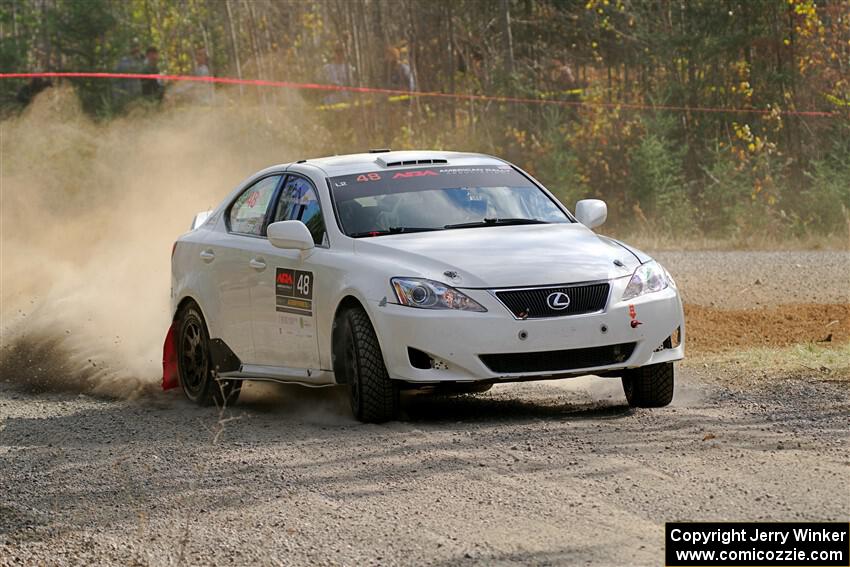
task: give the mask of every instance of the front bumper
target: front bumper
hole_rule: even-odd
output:
[[[602,312],[551,318],[519,320],[487,290],[467,289],[461,290],[488,309],[486,313],[419,309],[389,303],[369,302],[369,309],[383,352],[388,372],[393,379],[422,384],[445,382],[506,381],[521,379],[545,379],[550,377],[599,373],[683,359],[684,353],[685,327],[682,306],[678,291],[673,287],[625,302],[619,301],[629,278],[612,279],[609,303]],[[495,372],[482,361],[481,354],[538,353],[609,346],[619,344],[634,344],[628,357],[609,364],[560,370]],[[409,347],[423,352],[435,362],[428,368],[413,367],[408,351]],[[679,345],[671,348],[659,348],[678,329]],[[633,318],[641,323],[633,327]]]

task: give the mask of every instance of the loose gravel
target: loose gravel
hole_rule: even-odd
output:
[[[679,252],[660,252],[654,255],[673,275],[682,291],[683,299],[686,303],[726,309],[749,309],[791,303],[850,304],[850,251],[787,251],[767,252],[761,251],[733,252],[683,251]]]
[[[593,378],[496,386],[487,394],[451,398],[416,396],[405,399],[403,420],[379,426],[354,423],[341,388],[314,390],[266,384],[248,384],[239,405],[221,412],[189,405],[177,391],[146,393],[135,401],[90,397],[87,383],[75,392],[25,392],[8,371],[0,379],[0,565],[562,565],[661,565],[665,520],[847,520],[850,516],[850,386],[846,378],[807,368],[791,374],[729,363],[715,366],[696,361],[680,365],[673,406],[652,410],[629,410],[618,380]],[[689,301],[734,303],[740,299],[725,291],[759,278],[757,300],[782,302],[800,270],[806,284],[819,280],[822,290],[798,289],[799,301],[837,303],[846,291],[847,256],[830,253],[692,253],[658,254],[675,276]]]

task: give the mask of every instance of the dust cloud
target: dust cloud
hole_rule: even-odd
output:
[[[150,109],[140,105],[121,118],[97,122],[82,113],[70,88],[45,90],[23,114],[0,122],[0,380],[36,391],[75,391],[106,396],[134,397],[156,390],[161,374],[161,347],[169,322],[170,253],[173,241],[188,228],[194,214],[218,204],[244,177],[265,166],[306,157],[307,144],[293,142],[293,121],[285,119],[283,108],[271,109],[228,101],[212,107]],[[305,114],[290,107],[286,116]]]

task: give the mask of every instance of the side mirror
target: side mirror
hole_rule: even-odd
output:
[[[575,216],[579,222],[592,229],[603,224],[607,217],[607,206],[604,201],[596,199],[585,199],[577,202],[575,210]]]
[[[300,221],[294,220],[288,220],[286,221],[281,221],[270,224],[267,229],[267,238],[272,245],[279,248],[286,249],[308,250],[314,248],[314,241],[312,236],[305,224]]]
[[[214,210],[209,210],[201,212],[196,214],[192,222],[190,230],[194,230],[206,222],[206,221],[212,214]]]

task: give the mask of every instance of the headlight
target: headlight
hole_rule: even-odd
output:
[[[641,265],[636,269],[623,294],[622,300],[629,300],[648,293],[657,292],[667,288],[670,284],[670,280],[666,271],[661,265],[654,261],[650,261]]]
[[[416,278],[392,278],[391,282],[400,304],[412,307],[428,309],[454,309],[479,312],[487,312],[485,308],[475,301],[456,289],[436,281]]]

